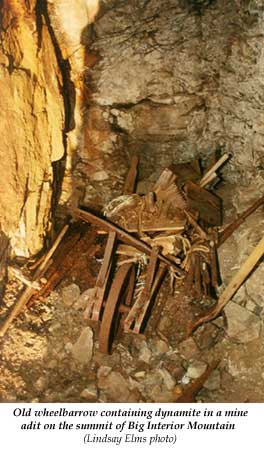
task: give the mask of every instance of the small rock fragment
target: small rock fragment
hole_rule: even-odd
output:
[[[164,385],[165,385],[168,390],[172,390],[175,386],[176,384],[175,380],[169,372],[169,371],[164,368],[160,368],[162,369],[158,369],[158,370],[162,377]]]
[[[160,354],[164,354],[168,352],[169,351],[169,347],[166,341],[165,341],[161,339],[158,339],[153,342],[154,346],[154,351],[155,351]]]
[[[74,302],[76,302],[80,295],[80,290],[79,286],[73,283],[63,288],[61,293],[62,297],[62,299],[65,305],[69,306],[73,305]]]
[[[35,384],[35,388],[37,391],[38,392],[43,392],[46,386],[46,378],[43,376],[39,377]]]
[[[146,373],[145,371],[138,371],[140,372],[136,372],[134,375],[135,378],[137,379],[141,379],[145,377]]]
[[[181,380],[181,383],[185,385],[190,383],[190,377],[186,374],[185,373]]]
[[[260,334],[261,328],[261,322],[258,316],[257,316],[241,306],[231,301],[225,306],[225,312],[227,320],[228,327],[227,328],[227,333],[230,338],[234,339],[238,342],[243,343],[247,343],[258,338]]]
[[[188,360],[193,358],[199,353],[199,349],[194,340],[192,337],[189,337],[189,338],[181,342],[178,347],[180,355],[185,359]]]
[[[188,367],[187,374],[188,377],[194,379],[199,378],[205,371],[207,367],[207,365],[205,362],[196,360],[198,361],[191,362],[193,363]]]
[[[96,292],[96,288],[90,288],[86,290],[79,296],[74,304],[74,309],[79,310],[84,310],[86,307],[89,299],[94,298]]]
[[[199,348],[203,350],[203,349],[210,348],[214,345],[216,337],[219,332],[219,329],[211,323],[207,323],[200,327],[195,333],[195,340]]]
[[[81,392],[80,397],[88,401],[96,401],[97,399],[98,394],[97,387],[96,387],[95,383],[91,383]]]
[[[130,394],[129,386],[128,382],[119,372],[113,371],[105,378],[104,383],[104,389],[106,394],[109,398],[111,401],[120,403],[125,402],[127,401]]]
[[[138,355],[139,360],[145,362],[147,364],[149,364],[152,357],[152,353],[150,349],[148,347],[145,341],[143,341],[139,353],[139,357]]]
[[[220,389],[221,385],[221,378],[220,371],[216,369],[217,370],[214,370],[204,384],[204,387],[211,391]]]
[[[93,352],[93,330],[89,327],[85,327],[82,331],[82,332],[75,344],[73,345],[72,350],[72,354],[74,358],[74,359],[83,364],[88,364],[91,360]]]
[[[98,380],[100,378],[105,377],[111,372],[112,368],[108,366],[100,366],[97,372],[97,376]]]
[[[70,342],[67,342],[64,347],[66,353],[68,353],[68,354],[72,352],[73,346],[74,345]]]

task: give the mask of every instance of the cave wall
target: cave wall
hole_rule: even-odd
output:
[[[0,109],[1,113],[0,130],[1,141],[0,146],[1,175],[0,180],[0,224],[3,231],[10,239],[13,254],[26,257],[42,249],[45,235],[51,226],[50,214],[52,198],[53,176],[52,164],[63,157],[65,150],[63,138],[64,120],[64,104],[61,92],[62,86],[61,74],[47,23],[35,0],[28,1],[4,0],[1,4],[0,67]]]
[[[218,147],[232,155],[232,159],[226,167],[226,176],[233,181],[248,184],[254,181],[255,189],[263,189],[264,135],[264,95],[263,2],[218,0],[201,2],[168,0],[163,2],[155,0],[146,0],[131,1],[111,0],[103,2],[105,9],[93,26],[93,42],[87,53],[87,60],[93,56],[94,65],[86,70],[86,113],[83,118],[83,131],[74,172],[83,190],[82,203],[89,205],[103,204],[122,190],[122,181],[126,172],[131,154],[138,153],[141,159],[140,172],[142,177],[156,178],[162,168],[173,162],[185,161],[198,156],[204,159]],[[193,6],[198,3],[202,6],[198,9]]]
[[[10,240],[13,254],[27,257],[42,248],[45,237],[51,228],[52,207],[54,199],[99,208],[121,191],[131,155],[137,152],[140,156],[140,178],[154,180],[163,168],[173,162],[185,161],[198,156],[206,158],[217,146],[233,155],[225,174],[233,180],[248,185],[253,181],[256,189],[263,190],[264,94],[263,8],[259,1],[217,0],[208,1],[168,0],[161,2],[154,0],[46,0],[1,0],[0,70],[1,108],[2,113],[0,150],[2,174],[0,181],[0,226]],[[64,170],[64,178],[59,174],[60,168]]]

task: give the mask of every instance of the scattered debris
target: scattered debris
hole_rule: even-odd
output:
[[[216,179],[216,168],[202,176],[196,163],[185,168],[180,176],[182,165],[175,166],[173,170],[165,169],[151,191],[143,195],[133,193],[136,178],[138,159],[134,158],[124,194],[107,205],[105,218],[76,208],[70,211],[71,215],[80,219],[64,228],[47,254],[24,272],[22,268],[11,268],[13,276],[27,286],[1,328],[2,335],[27,303],[38,305],[37,299],[47,299],[51,291],[71,273],[71,283],[59,290],[61,303],[67,312],[65,319],[70,323],[72,317],[84,317],[89,326],[84,327],[80,335],[81,321],[74,329],[71,336],[65,336],[60,348],[58,344],[46,365],[47,371],[57,371],[61,362],[66,360],[70,370],[83,366],[89,368],[89,378],[75,386],[70,384],[65,391],[68,399],[78,398],[82,401],[159,401],[176,402],[195,401],[195,397],[204,385],[211,396],[224,382],[223,369],[216,369],[217,363],[211,364],[213,357],[200,361],[201,352],[216,345],[227,323],[226,335],[234,342],[249,344],[261,336],[261,321],[257,311],[258,303],[248,298],[245,308],[229,300],[261,259],[264,245],[262,239],[230,284],[216,301],[217,288],[220,283],[217,249],[257,207],[263,204],[263,197],[257,201],[232,224],[219,234],[222,212],[221,200],[210,190]],[[37,400],[59,401],[63,392],[51,393],[52,376],[36,373],[34,395]],[[167,326],[179,333],[178,322],[182,321],[187,331],[192,332],[200,325],[215,319],[212,323],[203,325],[190,337],[183,333],[176,346],[171,346],[162,327],[156,325],[167,321]],[[49,309],[46,320],[40,321],[55,338],[64,331],[58,320],[65,320],[60,314],[50,323],[52,316]],[[163,314],[164,307],[170,295],[174,300],[178,316]],[[26,327],[31,322],[35,327],[39,326],[39,318],[33,319],[27,312],[24,317]],[[141,333],[145,331],[147,336],[154,326],[156,336],[147,341]],[[120,344],[114,346],[114,354],[102,356],[99,352],[107,353],[113,350],[113,342],[116,337]],[[181,315],[181,308],[185,308],[188,303],[190,315]],[[225,318],[216,318],[225,306]],[[250,287],[250,278],[245,285]]]

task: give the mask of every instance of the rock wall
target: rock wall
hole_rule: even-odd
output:
[[[1,173],[0,182],[0,221],[2,229],[9,238],[14,254],[26,257],[37,252],[42,248],[46,232],[51,227],[50,216],[53,181],[53,163],[63,157],[65,150],[63,139],[64,121],[64,106],[62,94],[62,78],[47,22],[39,7],[39,2],[32,0],[2,0],[1,5],[0,77],[0,109],[1,113],[0,130],[1,141],[0,146]]]
[[[263,7],[259,1],[195,0],[100,0],[26,0],[1,0],[0,69],[0,90],[6,94],[0,97],[2,117],[0,124],[1,138],[0,150],[2,174],[0,181],[0,224],[4,232],[10,239],[13,255],[30,256],[42,248],[45,236],[51,227],[51,211],[54,200],[79,202],[97,208],[121,192],[130,157],[134,152],[140,155],[140,178],[154,180],[162,168],[172,162],[185,161],[198,156],[206,158],[217,146],[234,155],[225,172],[232,180],[246,185],[253,182],[257,189],[263,190],[264,162],[264,94]]]
[[[83,119],[83,140],[80,144],[74,175],[84,190],[83,202],[88,205],[102,204],[122,189],[122,183],[131,154],[137,153],[141,156],[140,178],[150,177],[155,178],[162,168],[174,161],[184,161],[197,156],[205,158],[218,146],[233,155],[226,174],[233,180],[248,184],[254,181],[257,189],[263,189],[264,137],[264,101],[263,2],[218,0],[214,1],[166,0],[132,1],[110,0],[104,2],[103,12],[94,25],[93,44],[87,52],[87,59],[92,53],[98,57],[93,67],[89,67],[86,73],[88,95],[85,102],[86,114]]]
[[[1,230],[0,231],[0,300],[1,300],[5,285],[7,272],[7,267],[9,252],[9,242],[7,238]]]

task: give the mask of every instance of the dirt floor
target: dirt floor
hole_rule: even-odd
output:
[[[76,244],[78,258],[72,261],[72,267],[65,270],[65,279],[42,301],[37,299],[14,321],[0,343],[0,402],[176,402],[181,393],[198,380],[215,361],[218,365],[203,384],[195,400],[201,402],[264,402],[264,334],[263,330],[264,304],[264,289],[263,262],[259,265],[218,318],[200,327],[188,338],[184,332],[188,313],[195,314],[207,305],[194,305],[190,308],[189,300],[170,294],[169,279],[165,281],[155,304],[144,334],[120,333],[114,341],[111,354],[101,354],[98,349],[98,325],[83,318],[87,300],[87,290],[93,288],[102,259],[105,237],[96,236],[93,227],[86,227],[84,244],[80,247]],[[264,212],[260,207],[220,249],[219,254],[223,284],[219,292],[223,290],[260,238],[263,230]],[[249,188],[233,187],[223,185],[220,192],[224,199],[226,224],[256,199],[256,193]],[[11,275],[1,307],[1,321],[3,321],[10,307],[18,297],[18,292],[23,288],[22,284],[13,279]]]

